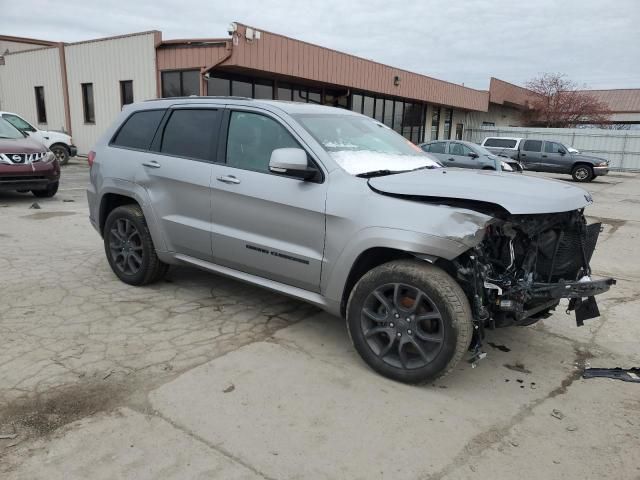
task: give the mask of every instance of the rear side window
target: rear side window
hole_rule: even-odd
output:
[[[538,140],[527,140],[524,142],[523,149],[524,151],[535,152],[541,152],[542,148],[542,141]]]
[[[445,145],[447,145],[443,142],[436,142],[438,143],[433,143],[425,145],[423,148],[424,151],[432,153],[445,153]]]
[[[167,154],[203,160],[213,160],[216,145],[221,112],[215,109],[179,109],[172,112],[164,130],[160,151]]]
[[[493,138],[487,138],[484,143],[484,147],[507,148],[515,148],[518,141],[513,139]]]
[[[153,139],[155,133],[166,110],[148,110],[135,112],[126,120],[112,141],[112,145],[129,148],[148,150]]]

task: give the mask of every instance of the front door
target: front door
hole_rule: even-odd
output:
[[[216,156],[218,134],[223,109],[190,106],[187,108],[175,107],[166,114],[152,145],[152,151],[135,154],[140,163],[136,173],[135,181],[146,189],[153,210],[160,224],[168,250],[205,260],[212,260],[211,243],[211,192],[210,185],[213,168],[212,159]]]
[[[220,150],[220,164],[215,164],[212,183],[213,227],[212,245],[215,263],[311,291],[319,291],[325,236],[325,204],[327,182],[308,182],[270,172],[268,167],[272,150],[279,148],[302,148],[293,133],[277,118],[257,109],[229,110],[225,118],[226,141],[225,148]]]
[[[451,164],[449,165],[461,168],[480,168],[480,163],[477,156],[473,157],[471,156],[474,152],[467,146],[461,143],[455,142],[449,142],[449,155],[448,159]]]
[[[544,147],[544,151],[542,155],[542,163],[546,171],[551,172],[555,172],[562,173],[571,169],[564,166],[569,163],[566,159],[567,152],[564,146],[557,142],[545,141]]]

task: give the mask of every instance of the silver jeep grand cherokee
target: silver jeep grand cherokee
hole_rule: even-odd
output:
[[[244,99],[200,97],[156,100],[127,106],[88,156],[91,169],[88,193],[91,221],[103,238],[108,263],[121,280],[132,285],[144,285],[159,280],[171,264],[186,264],[258,285],[314,304],[333,314],[345,317],[353,344],[360,355],[378,373],[403,382],[416,383],[435,379],[451,371],[468,350],[478,355],[486,328],[531,324],[550,315],[562,298],[570,298],[568,310],[575,310],[578,323],[599,315],[594,296],[608,290],[615,279],[592,279],[589,264],[600,230],[600,224],[587,225],[582,210],[593,201],[586,191],[565,183],[496,172],[446,169],[401,136],[376,120],[345,110],[314,105]]]

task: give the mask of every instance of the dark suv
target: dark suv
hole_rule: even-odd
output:
[[[39,142],[29,138],[6,121],[0,118],[0,191],[16,191],[23,192],[30,191],[37,197],[51,197],[55,195],[58,189],[60,173],[60,167],[55,155]]]

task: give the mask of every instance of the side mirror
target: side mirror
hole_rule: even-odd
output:
[[[474,152],[470,152],[468,155],[469,157],[474,158],[474,159],[479,157],[479,155],[478,154]]]
[[[559,149],[559,154],[562,156],[566,155],[567,151],[563,149]]]
[[[319,173],[316,169],[308,165],[307,153],[303,149],[295,148],[280,148],[272,151],[269,164],[269,170],[274,173],[284,174],[305,180],[311,180]]]

